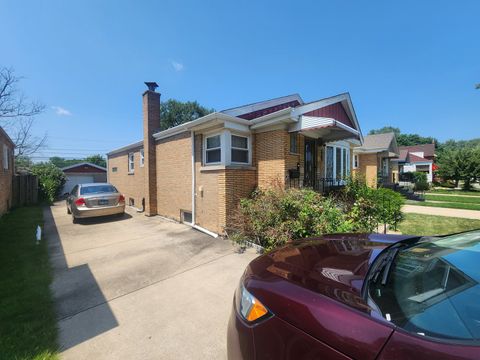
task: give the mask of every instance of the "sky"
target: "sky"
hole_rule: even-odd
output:
[[[194,100],[207,107],[219,110],[296,93],[307,102],[345,92],[350,93],[363,133],[388,125],[399,127],[403,132],[435,137],[440,140],[480,138],[480,90],[475,90],[475,84],[480,82],[480,0],[450,1],[371,1],[350,0],[310,1],[193,1],[132,0],[34,1],[0,0],[0,66],[13,67],[17,76],[22,76],[21,89],[30,98],[45,103],[45,112],[36,118],[34,130],[36,135],[48,134],[48,148],[37,154],[37,160],[51,156],[81,157],[110,150],[142,139],[142,118],[141,95],[145,89],[144,81],[157,81],[163,100],[172,98],[183,101]]]

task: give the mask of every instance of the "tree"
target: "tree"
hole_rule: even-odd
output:
[[[390,126],[385,126],[379,129],[374,129],[370,130],[369,135],[381,134],[393,132],[397,137],[399,136],[401,132],[399,128],[394,127]]]
[[[64,172],[52,163],[40,163],[32,166],[32,173],[38,176],[41,193],[44,199],[50,203],[53,202],[65,183],[66,179]]]
[[[204,116],[210,113],[214,112],[214,109],[208,109],[202,106],[195,101],[191,102],[183,102],[171,99],[161,103],[160,113],[161,121],[161,131],[196,119]]]
[[[85,157],[85,161],[102,167],[106,167],[106,160],[102,155],[98,154],[90,156],[86,158]]]
[[[396,136],[397,144],[400,146],[410,146],[424,144],[428,144],[435,143],[437,146],[438,142],[436,138],[430,137],[424,137],[417,134],[402,134],[400,129],[395,127],[390,126],[386,126],[379,129],[370,130],[369,134],[380,134],[394,132]]]
[[[42,137],[37,137],[32,135],[32,129],[34,122],[34,116],[39,114],[44,110],[44,106],[37,102],[30,102],[16,86],[22,78],[16,77],[12,68],[0,67],[0,126],[4,127],[9,133],[16,146],[15,153],[16,157],[21,156],[27,156],[33,154],[41,148],[45,146],[46,140],[46,134]]]
[[[439,155],[438,164],[439,167],[438,174],[446,180],[454,180],[456,187],[458,187],[459,181],[463,179],[464,185],[463,184],[464,189],[469,190],[471,187],[471,183],[480,177],[480,148],[459,148],[455,149],[446,149]]]

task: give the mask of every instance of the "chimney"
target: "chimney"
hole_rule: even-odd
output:
[[[143,119],[144,141],[144,170],[145,192],[145,216],[157,215],[157,187],[156,164],[156,155],[155,142],[153,136],[155,132],[159,131],[160,127],[160,94],[154,90],[159,86],[154,82],[145,82],[148,88],[143,94]]]

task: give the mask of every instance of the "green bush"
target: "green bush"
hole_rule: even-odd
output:
[[[390,189],[382,188],[374,189],[366,185],[365,181],[360,178],[349,178],[345,187],[339,199],[343,205],[347,218],[352,225],[354,231],[359,232],[371,232],[376,230],[379,224],[396,225],[401,219],[401,208],[405,200],[402,195]]]
[[[39,182],[40,189],[40,193],[43,199],[50,203],[54,201],[56,197],[65,183],[66,179],[65,175],[61,169],[51,163],[40,163],[33,166],[31,170],[33,174],[37,175]]]
[[[429,185],[427,181],[427,174],[423,172],[413,172],[414,188],[414,190],[419,191],[424,191],[429,189]]]
[[[308,189],[292,189],[284,190],[275,189],[264,191],[256,191],[251,198],[241,200],[239,214],[234,231],[234,237],[238,243],[243,239],[247,239],[269,250],[284,244],[289,240],[321,235],[326,233],[347,232],[352,230],[352,226],[340,208],[336,206],[334,200],[330,198],[324,198],[320,194]]]

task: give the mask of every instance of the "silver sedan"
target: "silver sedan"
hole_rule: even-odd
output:
[[[72,215],[73,222],[75,223],[78,218],[86,218],[104,216],[110,215],[123,214],[125,210],[125,199],[123,195],[119,193],[117,189],[112,185],[108,183],[88,183],[74,186],[66,201],[67,209],[67,213]]]

